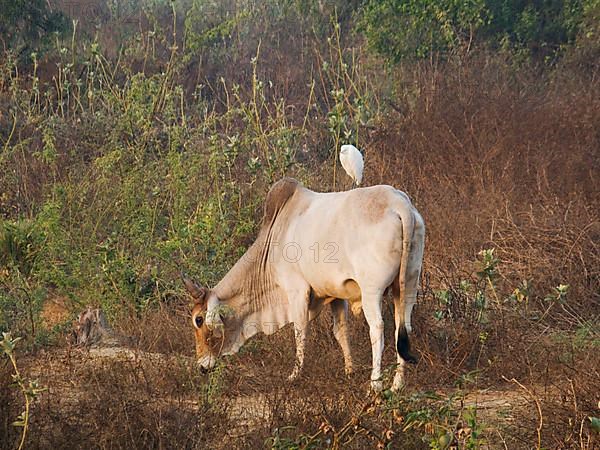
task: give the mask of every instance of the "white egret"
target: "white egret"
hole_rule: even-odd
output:
[[[339,157],[342,166],[346,172],[357,186],[361,184],[362,180],[364,164],[363,157],[360,151],[354,145],[346,144],[348,145],[341,145]]]

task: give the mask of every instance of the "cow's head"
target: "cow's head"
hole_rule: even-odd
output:
[[[201,286],[186,276],[182,275],[183,281],[187,291],[191,295],[195,302],[191,317],[194,328],[196,344],[196,352],[198,364],[204,369],[209,369],[213,368],[222,349],[224,334],[224,324],[219,309],[219,300],[215,293]]]

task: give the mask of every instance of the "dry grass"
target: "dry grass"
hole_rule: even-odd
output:
[[[104,357],[94,350],[69,349],[45,351],[25,358],[22,364],[28,376],[37,378],[50,389],[36,402],[28,448],[231,448],[260,448],[271,435],[298,441],[300,436],[316,436],[317,447],[328,447],[341,433],[345,448],[364,448],[384,441],[403,448],[428,448],[421,438],[428,428],[402,432],[408,413],[429,407],[436,411],[448,403],[447,397],[460,392],[451,381],[470,367],[466,364],[445,366],[440,355],[427,355],[433,350],[422,337],[430,331],[419,327],[417,347],[425,356],[417,367],[409,371],[409,385],[403,400],[393,403],[366,397],[370,358],[367,331],[362,320],[352,320],[353,348],[359,370],[349,380],[344,376],[341,353],[330,331],[331,320],[326,314],[314,324],[309,342],[307,367],[301,379],[291,384],[286,381],[293,364],[292,335],[289,328],[273,336],[254,339],[239,355],[228,358],[224,366],[209,375],[200,375],[188,350],[185,355],[169,352],[158,354],[134,349],[133,355]],[[470,407],[476,407],[485,440],[479,440],[483,447],[531,448],[535,446],[541,413],[540,435],[546,448],[595,448],[586,419],[596,409],[598,368],[584,349],[570,354],[574,359],[567,364],[550,364],[545,367],[534,366],[544,357],[550,362],[555,355],[549,352],[565,350],[562,346],[549,347],[547,342],[531,343],[526,354],[511,362],[532,372],[518,376],[503,359],[510,355],[501,355],[495,364],[507,377],[482,376],[475,382],[465,384],[466,398],[461,395],[452,402],[454,412],[447,421],[458,435],[468,427],[460,418]],[[181,331],[169,324],[177,321],[175,314],[169,314],[171,323],[164,314],[153,328],[146,326],[139,332],[143,335],[181,335]],[[441,400],[410,401],[409,396],[427,390],[435,391]],[[5,425],[5,442],[13,442],[17,432]],[[14,417],[18,405],[8,400],[7,417]],[[13,400],[10,390],[3,386],[2,399]],[[394,356],[388,347],[385,360],[390,363]]]

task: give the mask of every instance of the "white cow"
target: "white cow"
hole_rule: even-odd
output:
[[[381,361],[384,342],[384,325],[382,315],[382,298],[387,289],[391,289],[394,301],[398,364],[392,387],[395,391],[403,385],[404,361],[417,362],[411,353],[408,335],[411,330],[411,312],[415,303],[423,256],[425,230],[423,220],[406,195],[390,186],[376,186],[335,193],[317,193],[309,190],[293,179],[285,178],[273,185],[266,198],[263,221],[256,241],[217,285],[209,291],[184,276],[185,286],[197,302],[191,314],[195,330],[198,363],[205,368],[212,368],[218,356],[236,353],[247,339],[259,332],[270,334],[289,323],[294,323],[296,343],[296,364],[289,379],[295,379],[302,369],[308,324],[326,304],[330,304],[334,320],[334,333],[343,351],[346,372],[352,372],[352,360],[347,332],[348,303],[356,314],[362,309],[369,326],[372,349],[371,387],[378,392],[382,389]]]

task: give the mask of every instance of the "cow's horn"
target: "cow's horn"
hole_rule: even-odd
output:
[[[182,271],[181,275],[184,285],[189,294],[197,301],[202,301],[206,295],[206,289],[198,285],[195,281],[190,278],[184,273]]]

